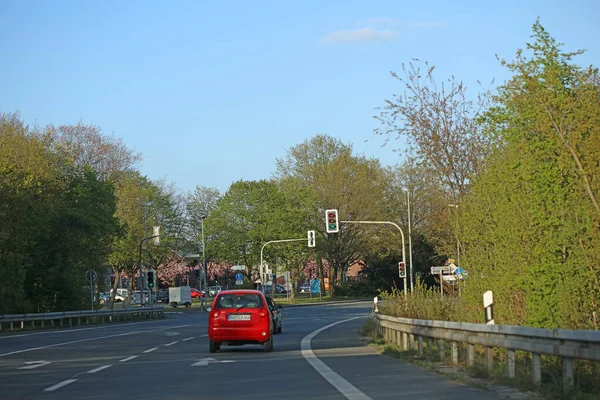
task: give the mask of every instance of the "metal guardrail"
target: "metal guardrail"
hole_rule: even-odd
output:
[[[163,316],[164,307],[142,307],[138,308],[130,308],[107,310],[97,310],[41,313],[0,315],[0,331],[31,328],[60,327],[66,326],[83,325],[82,320],[86,325],[99,323],[140,319],[159,318]]]
[[[515,378],[515,350],[521,350],[532,354],[532,381],[534,386],[541,385],[541,354],[552,355],[562,358],[563,372],[563,386],[565,391],[569,391],[573,386],[574,381],[573,370],[573,360],[578,359],[583,360],[600,361],[600,331],[584,330],[543,329],[508,325],[492,325],[412,319],[376,314],[380,332],[387,341],[397,344],[405,350],[417,350],[419,357],[423,355],[423,338],[437,339],[440,359],[444,361],[446,350],[445,341],[451,342],[451,359],[453,365],[458,365],[458,342],[467,343],[466,362],[470,366],[475,363],[475,345],[480,345],[486,348],[485,356],[487,369],[491,371],[493,367],[493,348],[502,348],[507,350],[506,365],[506,375],[510,378]]]

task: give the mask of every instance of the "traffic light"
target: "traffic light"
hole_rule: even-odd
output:
[[[336,209],[328,209],[330,210],[326,210],[325,214],[326,220],[326,232],[329,233],[335,233],[339,232],[338,210]]]
[[[315,247],[315,231],[313,230],[309,230],[308,233],[308,247]]]
[[[155,284],[155,271],[153,270],[148,270],[147,273],[147,278],[148,288],[154,288]]]
[[[399,273],[399,277],[402,278],[406,278],[405,262],[400,262],[398,263]]]

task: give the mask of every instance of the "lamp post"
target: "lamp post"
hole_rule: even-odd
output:
[[[410,199],[410,192],[406,186],[401,189],[406,192],[407,196],[408,218],[408,225],[409,257],[409,261],[410,267],[409,265],[410,281],[410,287],[411,293],[414,289],[413,278],[413,271],[412,254],[412,250],[411,227],[411,222]]]
[[[202,247],[203,267],[204,289],[205,293],[204,295],[206,298],[209,294],[208,292],[207,279],[207,269],[205,255],[205,248],[204,227],[204,220],[206,217],[206,215],[202,215],[201,218],[201,233]],[[204,298],[200,298],[202,299],[202,304]]]
[[[456,215],[456,230],[457,250],[457,265],[460,266],[460,245],[458,231],[458,215]],[[456,211],[458,214],[458,207],[460,207],[456,204],[450,204],[447,206],[457,209]]]

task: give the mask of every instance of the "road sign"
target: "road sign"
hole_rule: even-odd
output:
[[[239,273],[236,273],[235,277],[236,281],[243,281],[243,274]]]
[[[457,267],[455,271],[455,274],[461,275],[463,272],[463,271],[462,267]]]
[[[452,270],[450,266],[432,266],[431,269],[431,274],[450,273],[452,272]]]
[[[242,280],[236,280],[236,285],[243,285],[244,281]]]
[[[86,277],[88,281],[95,281],[96,279],[96,272],[93,270],[88,270],[86,273]]]
[[[230,268],[234,271],[241,271],[246,270],[246,266],[244,265],[235,265]]]
[[[274,274],[272,273],[269,274],[269,279],[273,280],[272,279],[274,278]]]

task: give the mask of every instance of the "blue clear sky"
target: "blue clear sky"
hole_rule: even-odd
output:
[[[597,0],[483,1],[311,1],[117,1],[3,0],[0,5],[0,112],[19,112],[28,124],[74,124],[79,121],[100,126],[107,133],[122,138],[126,145],[144,155],[140,170],[151,179],[163,178],[175,183],[182,191],[193,190],[196,185],[215,187],[224,193],[233,181],[268,179],[275,170],[275,159],[285,157],[286,150],[321,132],[353,144],[356,153],[379,159],[384,166],[399,163],[402,153],[392,151],[402,143],[395,140],[383,148],[384,139],[374,134],[376,108],[401,89],[388,72],[401,70],[401,64],[418,58],[436,66],[437,80],[453,76],[464,81],[474,94],[477,90],[476,80],[499,83],[510,77],[494,56],[512,59],[517,49],[524,47],[536,19],[569,50],[585,49],[589,52],[577,59],[578,64],[600,66],[600,4]]]

